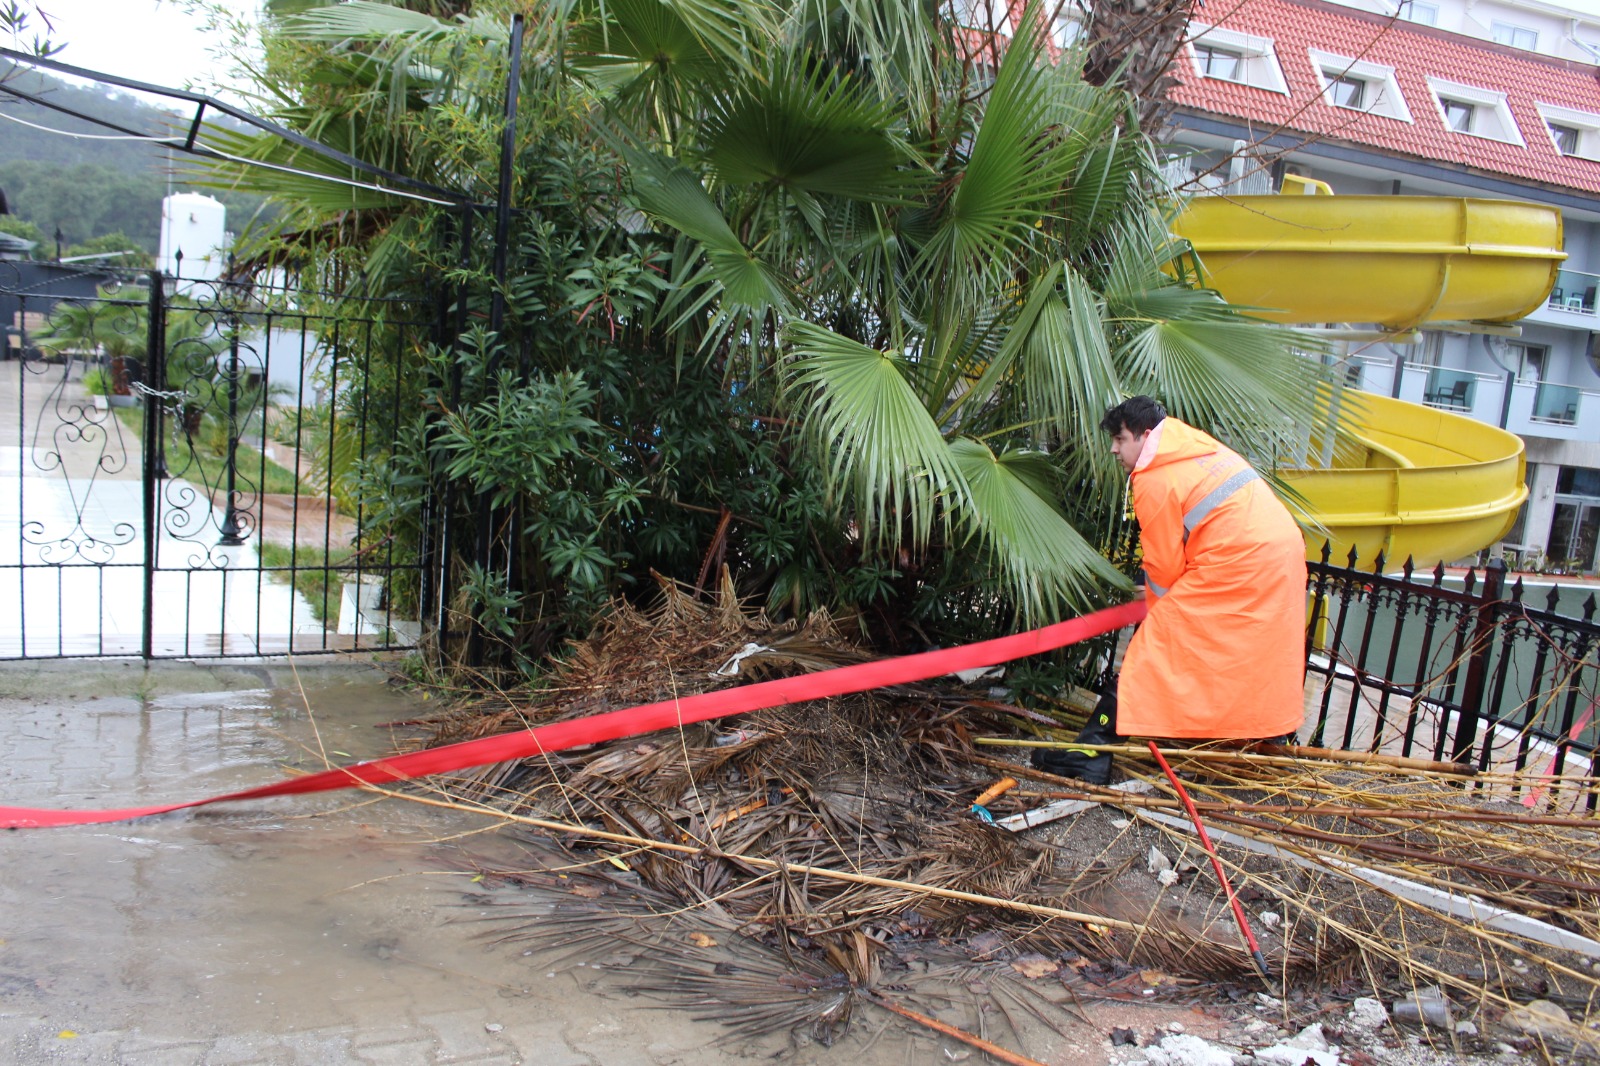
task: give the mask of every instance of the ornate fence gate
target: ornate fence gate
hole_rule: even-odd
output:
[[[0,454],[0,658],[138,655],[146,657],[243,656],[405,646],[416,640],[429,584],[375,532],[352,490],[363,464],[388,456],[400,422],[401,357],[435,338],[435,323],[411,320],[406,306],[389,301],[340,299],[336,318],[320,316],[305,292],[222,281],[97,274],[68,297],[59,266],[48,279],[30,274],[28,263],[0,262]]]

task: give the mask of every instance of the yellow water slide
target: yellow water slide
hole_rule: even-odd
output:
[[[1393,334],[1449,323],[1468,329],[1515,322],[1545,301],[1564,258],[1559,211],[1522,202],[1446,197],[1266,195],[1195,198],[1173,224],[1174,233],[1192,247],[1205,284],[1272,321],[1308,326],[1366,323]],[[1503,537],[1526,496],[1523,445],[1516,435],[1461,415],[1372,394],[1349,393],[1336,421],[1341,444],[1328,468],[1279,471],[1306,500],[1321,530],[1308,533],[1308,557],[1316,558],[1326,536],[1341,561],[1353,545],[1363,561],[1380,551],[1395,563],[1412,556],[1419,566],[1463,558]]]

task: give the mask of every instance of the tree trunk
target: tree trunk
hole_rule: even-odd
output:
[[[1094,0],[1087,28],[1088,52],[1084,78],[1092,84],[1103,85],[1118,77],[1120,84],[1138,98],[1141,130],[1155,138],[1173,106],[1166,95],[1177,82],[1169,72],[1186,38],[1195,0]]]

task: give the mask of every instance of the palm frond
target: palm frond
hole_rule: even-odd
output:
[[[700,243],[728,299],[750,308],[788,307],[789,297],[780,279],[763,261],[742,244],[699,179],[687,169],[653,153],[624,148],[633,169],[635,193],[643,210]]]
[[[1215,429],[1238,445],[1251,441],[1258,443],[1243,446],[1257,462],[1272,465],[1297,448],[1302,428],[1313,423],[1318,387],[1325,377],[1316,363],[1296,353],[1297,347],[1315,351],[1319,344],[1308,336],[1285,330],[1267,328],[1218,300],[1213,294],[1174,286],[1153,290],[1134,305],[1142,311],[1143,322],[1131,329],[1117,356],[1126,389],[1161,396],[1174,415]]]
[[[1049,77],[1040,61],[1041,46],[1036,33],[1015,37],[1006,50],[959,182],[939,216],[936,230],[923,255],[949,289],[990,286],[1016,270],[1021,250],[1037,237],[1036,225],[1049,210],[1067,176],[1044,164],[1053,160],[1042,144],[1049,132],[1043,88]]]
[[[820,53],[846,58],[855,69],[870,73],[873,85],[884,100],[895,100],[910,112],[914,123],[922,126],[929,114],[931,104],[938,99],[939,63],[938,26],[929,7],[923,4],[876,3],[869,0],[807,0],[789,6],[785,37],[803,48],[811,44]]]
[[[612,98],[626,120],[637,125],[666,124],[665,135],[673,136],[689,100],[725,82],[727,65],[676,6],[653,0],[606,0],[598,5],[584,4],[585,16],[573,24],[565,45],[570,68]]]
[[[1022,351],[1019,382],[1031,417],[1048,428],[1072,453],[1100,456],[1104,451],[1099,438],[1098,422],[1101,412],[1118,401],[1120,382],[1111,353],[1102,300],[1081,275],[1069,266],[1064,269],[1060,294],[1053,293],[1043,307]],[[1111,473],[1109,462],[1101,473]]]
[[[904,180],[896,169],[911,153],[892,136],[893,116],[887,103],[872,99],[858,82],[815,65],[781,62],[761,80],[747,79],[737,91],[713,103],[702,131],[702,151],[707,164],[719,180],[730,185],[763,184],[814,194],[833,194],[866,201],[894,201]]]
[[[1067,521],[1054,502],[1056,478],[1044,453],[1017,450],[998,455],[980,441],[960,437],[949,444],[950,451],[969,488],[968,506],[963,513],[969,533],[978,539],[986,557],[994,561],[1005,589],[1022,619],[1035,620],[1085,608],[1095,601],[1099,587],[1128,588],[1126,580]]]
[[[849,485],[865,537],[897,544],[903,522],[913,544],[924,546],[938,516],[948,516],[950,509],[964,505],[968,489],[938,428],[908,379],[914,368],[900,355],[873,349],[806,321],[791,324],[787,335],[794,358],[787,377],[827,460],[832,481]]]
[[[375,177],[269,134],[256,134],[219,127],[208,127],[202,143],[216,150],[223,158],[197,165],[192,172],[195,183],[217,187],[230,187],[248,174],[247,186],[253,191],[276,199],[302,212],[323,215],[349,211],[399,207],[408,201],[403,197],[381,190]],[[344,145],[330,144],[355,156]]]

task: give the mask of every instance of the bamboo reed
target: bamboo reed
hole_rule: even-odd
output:
[[[1109,917],[940,887],[753,856],[725,852],[715,847],[674,843],[546,819],[540,819],[485,807],[395,791],[364,784],[362,789],[382,795],[446,809],[472,812],[505,821],[561,833],[679,854],[721,859],[763,868],[903,891],[909,894],[929,896],[1017,911],[1041,917],[1063,919],[1085,925],[1119,929],[1141,933],[1147,931],[1144,925]]]
[[[1347,763],[1367,767],[1378,766],[1410,771],[1476,778],[1478,772],[1468,764],[1435,761],[1374,753],[1354,752],[1323,748],[1299,747],[1290,748],[1276,745],[1260,745],[1254,748],[1222,748],[1164,747],[1156,749],[1164,755],[1206,760],[1229,760],[1242,759],[1265,765],[1304,765],[1308,760]],[[973,742],[982,746],[1026,748],[1058,748],[1081,749],[1087,745],[1076,741],[1048,741],[978,736]],[[1093,750],[1103,752],[1149,756],[1150,750],[1147,746],[1127,744],[1093,744]]]

